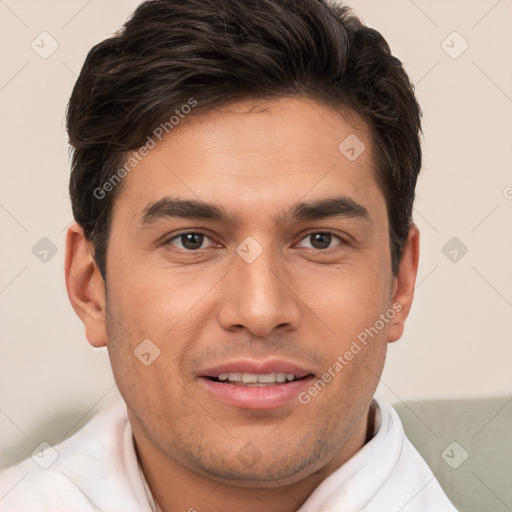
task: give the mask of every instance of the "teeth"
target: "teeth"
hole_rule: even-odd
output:
[[[218,376],[219,380],[242,381],[242,373],[223,373]]]
[[[276,373],[273,373],[269,374],[263,374],[258,376],[257,381],[257,382],[262,383],[275,383],[277,379],[276,378]],[[244,382],[246,382],[245,379]]]
[[[295,375],[291,373],[287,374],[280,372],[273,372],[275,373],[263,374],[239,373],[223,373],[217,376],[220,381],[228,381],[241,384],[238,385],[268,385],[278,383],[282,383],[295,380]]]

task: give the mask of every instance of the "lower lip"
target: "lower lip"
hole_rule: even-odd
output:
[[[285,405],[298,397],[299,393],[309,386],[314,377],[312,375],[300,380],[268,386],[244,386],[214,381],[202,376],[200,380],[209,392],[217,398],[226,403],[235,407],[247,409],[274,409]]]

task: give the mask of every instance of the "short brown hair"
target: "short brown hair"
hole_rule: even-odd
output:
[[[106,280],[106,257],[113,201],[123,185],[108,187],[109,193],[99,198],[96,192],[113,179],[131,152],[145,144],[149,135],[192,97],[198,103],[191,116],[238,100],[275,98],[282,96],[304,96],[338,109],[353,111],[369,125],[376,156],[377,180],[385,196],[388,214],[392,273],[396,275],[411,222],[417,177],[421,167],[421,111],[414,94],[414,89],[399,59],[392,55],[389,46],[379,32],[363,25],[348,7],[330,3],[325,0],[147,0],[141,4],[119,32],[91,48],[72,92],[67,111],[67,126],[72,153],[72,169],[69,187],[74,217],[93,245],[96,264]]]

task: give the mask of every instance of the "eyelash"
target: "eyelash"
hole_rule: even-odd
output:
[[[303,236],[300,240],[301,241],[315,234],[328,234],[338,239],[340,243],[333,247],[323,249],[307,248],[314,250],[326,253],[336,249],[338,246],[348,245],[348,241],[339,235],[331,231],[327,230],[320,231],[314,231],[307,234]],[[208,235],[200,231],[185,231],[187,232],[182,232],[166,240],[165,245],[171,245],[171,242],[178,239],[184,235],[191,234],[197,234],[202,235],[208,239],[213,240]],[[207,249],[188,250],[190,249],[180,249],[181,252],[190,253],[200,253]]]

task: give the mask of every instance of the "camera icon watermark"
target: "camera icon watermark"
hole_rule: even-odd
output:
[[[461,34],[456,31],[452,31],[441,43],[441,48],[453,59],[458,59],[469,47],[469,43],[465,40]]]
[[[160,355],[160,349],[149,339],[145,339],[138,345],[134,351],[134,354],[140,362],[146,366],[151,365]]]
[[[262,455],[260,451],[253,443],[249,442],[240,449],[237,454],[237,458],[245,465],[248,467],[252,467],[260,459]]]
[[[262,246],[252,237],[248,236],[236,247],[236,251],[238,255],[248,263],[252,263],[254,261],[262,254],[263,250]]]
[[[441,249],[442,253],[453,263],[458,263],[465,255],[468,251],[468,247],[457,237],[452,237]]]
[[[50,240],[46,237],[42,237],[32,248],[32,252],[42,263],[46,263],[55,256],[58,250],[57,246]]]
[[[354,134],[350,134],[339,144],[338,148],[341,153],[350,161],[354,161],[365,151],[366,147],[364,143]]]
[[[49,442],[43,441],[32,451],[31,456],[32,460],[39,466],[43,469],[48,469],[57,459],[59,455],[57,451]]]
[[[52,35],[45,31],[42,31],[31,43],[31,48],[43,59],[47,59],[58,49],[59,45],[56,39]]]
[[[453,441],[443,450],[441,454],[441,458],[453,469],[457,469],[459,467],[465,462],[469,455],[467,451],[457,442]]]

